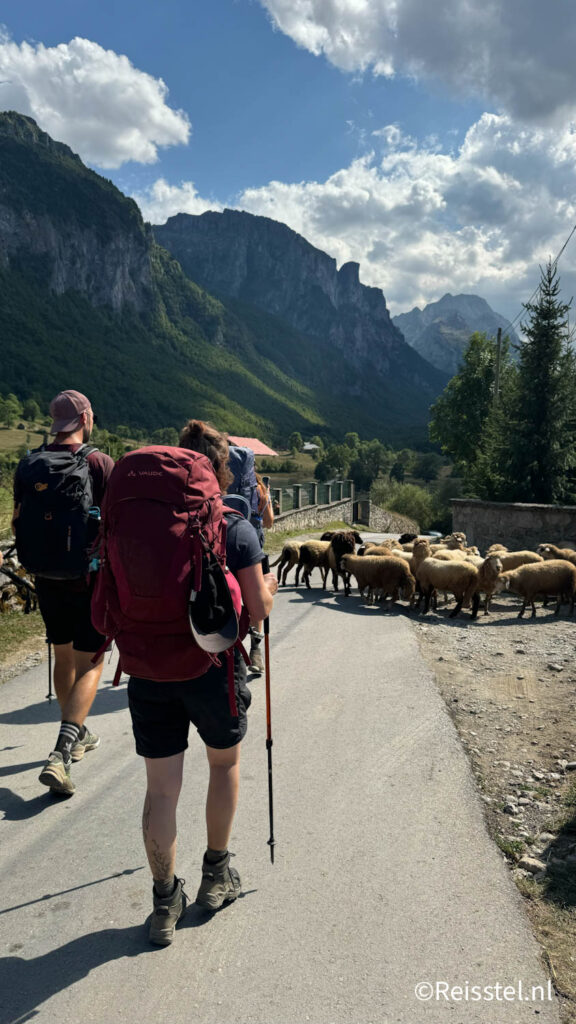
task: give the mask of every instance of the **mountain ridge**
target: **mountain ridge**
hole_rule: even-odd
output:
[[[4,389],[47,401],[64,386],[88,392],[105,425],[127,424],[137,427],[179,426],[190,416],[212,419],[220,429],[259,436],[277,445],[293,431],[339,438],[348,430],[402,445],[426,439],[427,409],[445,380],[401,343],[401,347],[423,378],[401,365],[389,367],[384,349],[379,369],[357,355],[370,333],[359,331],[353,300],[360,286],[356,267],[341,268],[338,274],[340,301],[339,339],[320,328],[313,337],[281,316],[234,297],[223,300],[186,275],[177,259],[157,242],[133,200],[84,164],[68,147],[49,138],[29,117],[0,113],[0,372]],[[319,277],[308,282],[310,310],[321,304],[330,328],[333,311],[326,299],[324,278],[332,280],[336,262],[301,239],[301,251],[316,261]],[[370,330],[377,332],[382,323],[398,339],[380,292],[380,313]],[[360,293],[369,308],[377,289]]]
[[[455,296],[447,292],[440,300],[428,304],[422,309],[415,307],[409,312],[392,317],[394,324],[401,330],[409,345],[433,365],[452,376],[458,372],[470,337],[476,331],[495,336],[499,327],[504,335],[508,334],[513,344],[519,344],[519,339],[506,318],[492,310],[486,300],[474,294],[460,294]]]

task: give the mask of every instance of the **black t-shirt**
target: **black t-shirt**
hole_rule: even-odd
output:
[[[260,563],[264,557],[255,528],[246,520],[237,515],[232,514],[225,516],[227,526],[226,545],[226,560],[228,568],[234,573],[240,570]]]

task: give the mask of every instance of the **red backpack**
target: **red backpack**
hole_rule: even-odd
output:
[[[184,448],[153,446],[127,453],[115,466],[107,486],[103,507],[99,554],[100,567],[92,601],[92,617],[95,628],[118,645],[122,672],[158,681],[184,680],[203,675],[217,660],[216,653],[235,647],[247,632],[248,618],[242,607],[239,583],[226,568],[226,523],[219,485],[209,458]],[[232,674],[232,657],[229,658],[229,679]]]

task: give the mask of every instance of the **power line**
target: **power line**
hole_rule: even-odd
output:
[[[576,232],[576,224],[575,224],[569,234],[561,248],[552,263],[552,267],[556,267],[560,258],[564,252],[573,236]],[[508,326],[513,329],[524,314],[523,310],[518,313],[518,314],[513,321],[508,321]],[[538,284],[525,305],[531,304],[540,291],[540,284]],[[569,341],[576,332],[576,325],[569,337]]]

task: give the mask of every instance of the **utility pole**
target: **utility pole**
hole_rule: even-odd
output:
[[[498,326],[497,333],[497,345],[495,369],[494,394],[494,398],[493,403],[495,407],[498,403],[499,398],[500,378],[501,357],[502,337],[502,328]]]

